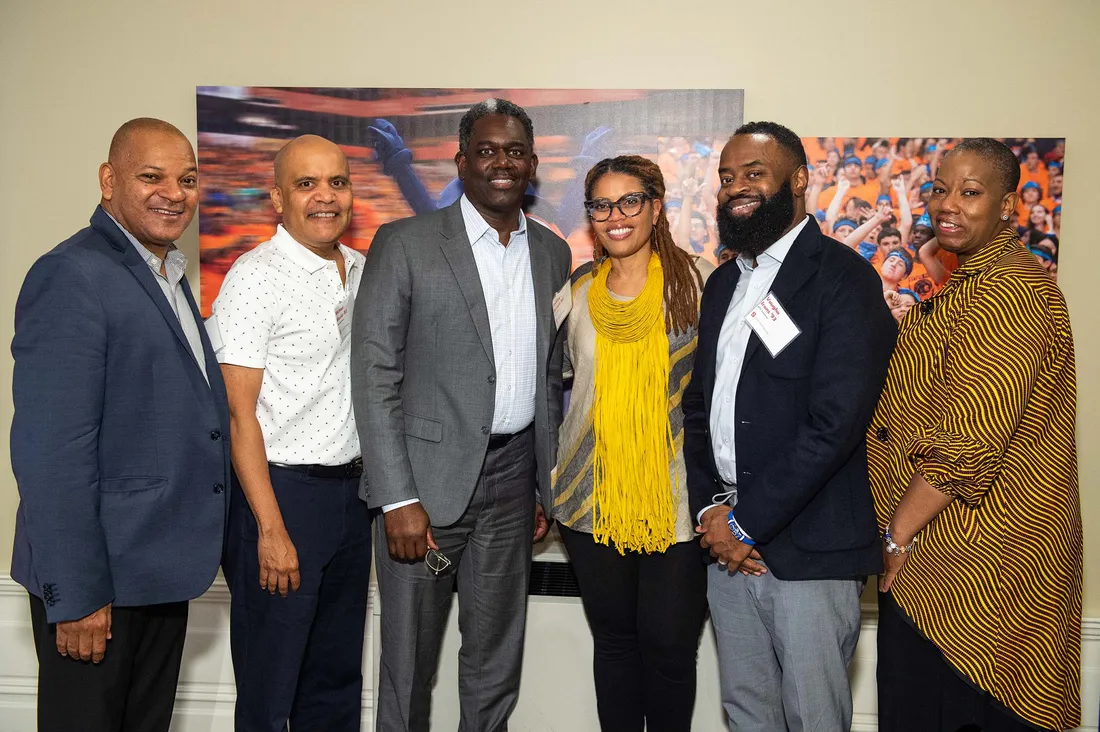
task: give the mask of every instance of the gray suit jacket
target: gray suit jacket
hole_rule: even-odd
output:
[[[433,525],[446,526],[460,519],[476,487],[487,447],[494,412],[495,366],[487,308],[473,252],[458,202],[447,208],[386,224],[379,229],[368,252],[355,305],[352,330],[352,394],[365,468],[359,495],[373,508],[419,497]],[[562,416],[562,339],[554,325],[552,298],[568,279],[571,256],[567,243],[539,224],[527,222],[536,307],[538,367],[534,424],[538,486],[543,500],[550,501],[550,472],[556,458],[557,432]]]

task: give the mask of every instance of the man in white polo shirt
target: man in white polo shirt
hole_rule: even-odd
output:
[[[348,163],[338,145],[308,134],[285,144],[276,157],[272,201],[283,220],[274,237],[238,259],[227,275],[207,324],[226,383],[231,415],[233,482],[224,570],[232,595],[230,632],[237,693],[235,724],[237,732],[275,732],[289,725],[296,730],[359,731],[361,713],[361,659],[370,567],[370,524],[367,506],[356,495],[362,469],[350,387],[350,330],[354,298],[362,272],[363,256],[338,242],[351,222],[352,192]]]

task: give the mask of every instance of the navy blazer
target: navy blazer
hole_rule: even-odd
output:
[[[865,434],[883,385],[898,330],[882,295],[881,280],[872,267],[855,252],[823,234],[812,219],[795,240],[776,277],[772,291],[802,332],[774,359],[755,333],[750,336],[737,389],[734,438],[737,461],[738,502],[735,513],[739,524],[753,538],[771,573],[783,580],[861,578],[881,571],[881,547],[868,479]],[[684,448],[692,515],[710,504],[713,495],[724,491],[714,462],[709,425],[719,334],[741,272],[733,260],[711,274],[702,297],[698,342],[693,377],[683,396],[685,437]]]
[[[90,225],[39,259],[30,269],[16,301],[11,456],[19,494],[11,576],[45,603],[48,623],[78,619],[111,602],[118,606],[137,606],[189,600],[202,594],[215,578],[222,551],[230,470],[229,419],[224,383],[186,280],[182,284],[201,334],[208,382],[204,379],[177,319],[145,260],[104,210],[97,207]]]

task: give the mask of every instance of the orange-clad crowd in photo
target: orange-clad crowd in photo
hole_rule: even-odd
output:
[[[807,193],[807,210],[814,211],[822,231],[853,248],[874,265],[882,280],[885,298],[898,321],[915,304],[937,293],[959,263],[954,256],[938,247],[925,206],[936,185],[936,173],[944,154],[962,138],[829,138],[803,138],[812,183]],[[1060,230],[1064,139],[1002,139],[1020,157],[1020,202],[1009,221],[1041,266],[1056,280]]]
[[[962,138],[803,137],[811,179],[806,209],[814,214],[823,231],[859,252],[881,275],[885,299],[899,321],[908,309],[938,292],[958,263],[954,256],[938,248],[925,208],[942,155]],[[238,256],[273,235],[278,219],[268,199],[272,159],[283,139],[205,134],[200,134],[200,166],[203,172],[200,236],[202,293],[217,293],[226,272]],[[718,265],[736,254],[719,246],[715,220],[718,156],[726,139],[718,137],[659,136],[653,157],[664,173],[666,186],[665,209],[675,241],[685,250]],[[1064,139],[1004,139],[1021,158],[1020,201],[1011,222],[1039,263],[1056,279],[1060,232]],[[371,148],[345,146],[352,172],[355,199],[353,222],[346,244],[365,252],[381,224],[416,213]],[[539,149],[549,152],[540,161],[538,197],[553,208],[558,207],[569,183],[584,173],[565,152],[572,143],[566,137],[539,137]],[[437,199],[454,178],[450,152],[454,140],[431,138],[405,141],[412,152],[412,168],[428,194]],[[592,231],[583,216],[563,227],[536,209],[535,217],[564,235],[572,251],[574,269],[592,258]],[[204,295],[201,313],[209,316],[209,301]],[[645,146],[645,140],[633,139],[629,146]]]

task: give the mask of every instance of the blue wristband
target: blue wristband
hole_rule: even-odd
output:
[[[749,546],[755,546],[756,542],[749,537],[740,527],[735,520],[733,510],[731,510],[728,515],[728,525],[734,537],[743,543]]]

